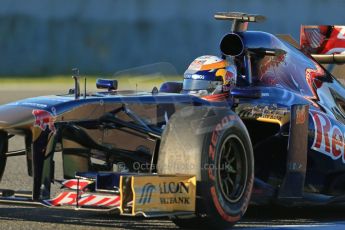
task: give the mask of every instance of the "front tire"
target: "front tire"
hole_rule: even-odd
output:
[[[0,181],[1,181],[5,170],[7,159],[6,154],[8,151],[8,134],[6,132],[2,131],[0,131]]]
[[[252,146],[248,133],[243,123],[236,114],[225,108],[214,108],[190,107],[178,112],[172,116],[163,134],[159,158],[158,159],[158,172],[162,174],[173,174],[180,173],[196,175],[198,183],[197,186],[197,198],[196,217],[187,219],[177,217],[172,220],[179,226],[185,228],[200,228],[200,226],[207,228],[225,229],[230,227],[238,221],[243,215],[247,209],[250,198],[254,177],[254,162]],[[171,167],[171,163],[183,165],[189,165],[189,167]],[[173,168],[179,168],[178,172]]]

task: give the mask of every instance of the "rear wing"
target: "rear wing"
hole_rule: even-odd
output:
[[[311,54],[319,63],[326,64],[341,64],[345,63],[345,26],[329,25],[320,25],[316,26],[308,25],[302,25],[300,33],[300,47],[303,52]]]
[[[345,26],[339,26],[321,25],[317,26],[303,25],[302,24],[300,34],[300,41],[301,49],[306,52],[313,54],[324,54],[328,55],[333,54],[340,54],[345,52]]]
[[[345,26],[333,26],[329,25],[311,26],[303,25],[301,26],[300,41],[301,49],[303,52],[311,54],[319,63],[326,64],[341,64],[345,63]]]
[[[345,64],[345,26],[331,25],[302,25],[300,32],[300,40],[299,44],[289,35],[276,35],[280,38],[288,42],[294,46],[300,49],[305,53],[309,54],[317,61],[322,64]]]

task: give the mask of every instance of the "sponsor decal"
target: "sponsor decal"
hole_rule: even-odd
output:
[[[147,183],[147,185],[146,183],[142,189],[141,194],[140,200],[139,198],[139,203],[143,204],[150,203],[151,201],[152,193],[156,190],[155,186],[151,183]]]
[[[132,183],[134,194],[133,215],[137,212],[143,212],[160,211],[164,212],[183,211],[195,211],[195,205],[196,181],[195,176],[133,176],[132,179]]]
[[[44,202],[52,206],[60,206],[64,205],[79,206],[86,206],[107,207],[116,207],[120,206],[120,196],[116,195],[98,195],[79,192],[79,196],[78,198],[77,192],[72,191],[74,192],[63,192],[59,194],[56,198],[49,200],[47,200]]]
[[[328,116],[322,113],[315,111],[310,111],[311,116],[315,127],[314,140],[311,148],[314,150],[319,152],[329,157],[334,160],[341,158],[343,163],[345,163],[344,149],[345,145],[344,140],[344,134],[342,130],[339,125],[332,123]]]
[[[42,104],[29,102],[23,102],[19,105],[28,106],[37,107],[41,108],[45,108],[48,106],[46,104]]]
[[[237,110],[236,111],[241,118],[244,119],[254,119],[265,122],[270,122],[277,123],[281,125],[282,125],[288,122],[290,118],[290,112],[288,108],[283,107],[279,107],[276,105],[270,105],[260,104],[258,105],[247,105],[239,106]]]
[[[54,123],[56,119],[56,116],[49,112],[45,110],[36,110],[36,109],[32,111],[32,113],[35,119],[34,124],[35,127],[39,127],[40,129],[44,131],[48,128],[49,131],[55,132],[56,131]]]
[[[164,182],[159,184],[160,192],[160,194],[178,194],[176,193],[183,194],[189,194],[189,186],[183,182]],[[172,197],[164,198],[165,197],[161,198],[160,199],[161,204],[190,204],[190,197]]]
[[[163,183],[159,183],[159,192],[161,195],[166,194],[188,194],[189,192],[189,185],[186,184],[182,182],[161,182]],[[138,202],[138,203],[143,204],[151,203],[152,193],[156,191],[156,187],[151,183],[146,183],[142,189],[140,198]],[[189,197],[161,197],[160,199],[160,203],[163,204],[189,204],[190,202]]]
[[[202,80],[206,79],[205,78],[205,76],[197,74],[185,74],[184,78],[187,79]]]
[[[308,115],[306,110],[304,106],[300,106],[302,107],[298,107],[296,111],[296,124],[304,124],[306,120],[307,115]]]
[[[236,83],[236,79],[232,72],[228,71],[226,71],[226,73],[224,77],[224,84],[228,84],[235,85]]]

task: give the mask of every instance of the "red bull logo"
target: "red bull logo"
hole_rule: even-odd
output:
[[[335,160],[342,158],[342,160],[345,164],[345,154],[344,156],[345,151],[344,146],[345,148],[345,141],[344,134],[341,129],[338,125],[332,123],[330,119],[325,115],[321,113],[315,111],[311,111],[312,118],[315,126],[315,134],[314,141],[311,148]]]
[[[49,131],[55,132],[56,130],[54,124],[56,117],[51,113],[45,110],[33,110],[32,113],[34,116],[35,117],[34,126],[38,127],[42,130],[44,131],[48,128]]]
[[[307,115],[307,109],[306,111],[305,107],[301,107],[303,108],[298,108],[296,111],[296,124],[301,124],[305,123],[308,113]]]

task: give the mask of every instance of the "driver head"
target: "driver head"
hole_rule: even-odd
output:
[[[204,96],[217,94],[229,92],[229,91],[236,83],[237,71],[235,65],[229,65],[228,61],[223,59],[216,56],[205,55],[197,58],[190,65],[184,74],[183,88],[183,92],[188,94],[192,94],[198,96]]]

